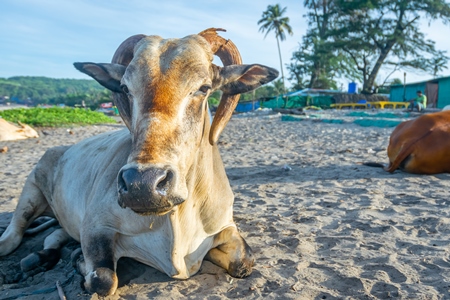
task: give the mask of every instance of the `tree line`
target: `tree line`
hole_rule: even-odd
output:
[[[94,80],[86,79],[58,79],[42,77],[17,76],[8,78],[0,78],[0,102],[10,102],[32,106],[43,105],[58,105],[63,104],[67,106],[72,106],[81,105],[83,100],[87,107],[97,109],[100,103],[108,102],[112,102],[111,92],[100,85]],[[283,93],[282,85],[280,79],[273,84],[260,88],[253,92],[241,95],[241,101],[247,101],[274,96]],[[221,95],[221,91],[216,91],[210,96],[208,100],[211,106],[217,106],[220,100]]]
[[[291,61],[287,66],[289,73],[289,79],[293,84],[293,89],[313,88],[336,89],[338,78],[345,78],[362,82],[362,93],[371,93],[379,86],[385,85],[391,74],[398,70],[420,70],[437,77],[447,67],[448,57],[445,51],[436,49],[434,41],[427,39],[421,28],[421,21],[431,22],[439,20],[446,24],[450,22],[450,4],[443,0],[304,0],[308,29],[299,44],[299,49],[293,53]],[[274,32],[279,50],[279,41],[284,41],[286,34],[292,34],[292,29],[289,24],[289,18],[285,16],[287,10],[278,4],[268,6],[258,23],[261,32]],[[380,81],[379,76],[381,69],[391,73]],[[395,82],[403,82],[397,78]],[[296,16],[301,17],[299,11]]]
[[[62,104],[69,106],[81,105],[83,100],[86,106],[93,108],[97,108],[100,103],[112,101],[110,92],[93,80],[77,79],[58,79],[42,77],[17,76],[8,78],[0,78],[0,98],[17,103],[31,105],[35,106],[41,104],[55,105]]]

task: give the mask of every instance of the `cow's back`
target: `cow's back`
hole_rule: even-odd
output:
[[[424,115],[416,119],[404,122],[397,126],[391,135],[388,150],[388,154],[391,166],[398,167],[407,172],[422,174],[432,174],[450,172],[450,157],[447,152],[450,150],[450,111],[446,111],[432,114]]]

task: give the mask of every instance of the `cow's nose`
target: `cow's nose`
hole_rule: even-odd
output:
[[[131,193],[136,195],[134,196],[140,196],[140,192],[142,192],[144,197],[150,196],[148,192],[152,193],[156,193],[165,196],[173,178],[173,172],[167,169],[157,168],[153,168],[142,171],[140,171],[136,168],[130,168],[126,170],[121,172],[118,177],[119,181],[119,192],[124,193]]]
[[[118,175],[119,204],[123,207],[129,207],[136,210],[144,210],[167,207],[178,203],[170,203],[170,192],[173,187],[174,177],[174,172],[167,168],[158,168],[154,167],[149,169],[140,170],[136,168],[129,168],[125,170],[121,170]]]

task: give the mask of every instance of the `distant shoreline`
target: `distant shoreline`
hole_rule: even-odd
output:
[[[0,105],[0,110],[16,109],[21,108],[30,108],[29,106],[23,105]]]

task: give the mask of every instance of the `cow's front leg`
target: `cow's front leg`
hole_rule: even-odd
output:
[[[97,293],[102,296],[110,295],[114,294],[118,286],[118,279],[115,271],[117,261],[114,254],[116,232],[112,232],[107,229],[99,230],[92,230],[92,228],[84,230],[81,240],[81,249],[82,247],[83,258],[78,261],[78,268],[80,272],[85,278],[85,287],[88,292],[93,293]]]
[[[240,278],[248,276],[251,274],[254,262],[254,258],[251,249],[234,226],[225,229],[215,236],[214,243],[217,246],[208,252],[205,258],[219,266],[224,267],[231,276]]]

